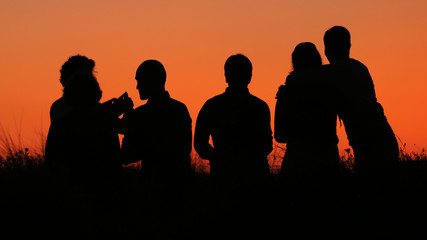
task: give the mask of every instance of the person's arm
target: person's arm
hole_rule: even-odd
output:
[[[265,156],[268,156],[271,152],[273,149],[273,134],[271,128],[271,117],[269,108],[267,104],[265,104],[263,120],[263,123],[262,121],[264,131],[263,132],[262,139],[261,143],[263,148],[262,149],[263,152],[261,153]]]
[[[214,149],[209,142],[211,131],[209,121],[210,123],[209,109],[207,105],[208,104],[205,104],[200,111],[196,122],[194,141],[194,146],[196,151],[199,155],[201,158],[210,160],[214,159]]]
[[[287,90],[287,86],[283,85],[281,87],[280,85],[277,95],[277,99],[275,108],[274,129],[274,137],[277,142],[282,143],[286,143],[288,142],[287,121],[287,106],[286,100]]]
[[[124,125],[124,136],[122,140],[122,143],[121,152],[123,164],[127,165],[128,164],[137,162],[141,160],[139,156],[140,156],[139,151],[139,139],[137,135],[138,130],[137,130],[134,117],[135,117],[135,112],[131,112],[126,115],[122,121],[123,121]]]

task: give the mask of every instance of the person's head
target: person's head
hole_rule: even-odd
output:
[[[93,75],[93,71],[95,64],[93,60],[81,55],[76,55],[69,57],[69,58],[62,66],[60,70],[60,82],[64,87],[66,83],[69,78],[75,74],[80,73],[85,73]]]
[[[334,62],[336,60],[344,59],[349,58],[351,43],[350,37],[350,33],[345,27],[339,26],[334,26],[325,32],[324,39],[325,50],[325,54],[330,62]]]
[[[70,77],[65,84],[63,92],[63,96],[66,102],[78,109],[88,109],[96,106],[99,102],[102,96],[102,92],[98,83],[96,79],[92,74],[84,73],[77,73]]]
[[[136,72],[135,78],[137,81],[137,88],[139,92],[141,100],[146,100],[164,91],[165,91],[166,76],[166,72],[164,67],[159,61],[155,60],[147,60],[141,63]]]
[[[300,71],[312,68],[319,67],[322,65],[322,60],[319,52],[314,44],[310,42],[302,42],[297,45],[294,50],[292,54],[292,60],[293,70],[296,71]]]
[[[251,80],[252,76],[252,65],[249,59],[245,56],[241,54],[237,54],[229,57],[226,62],[224,66],[225,74],[226,81],[230,87],[247,87]]]

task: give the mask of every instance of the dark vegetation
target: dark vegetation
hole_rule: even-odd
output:
[[[266,203],[263,207],[265,214],[255,216],[251,223],[232,215],[218,217],[214,206],[216,199],[211,189],[207,166],[202,164],[200,159],[195,156],[193,160],[194,173],[182,211],[174,217],[162,218],[161,212],[158,219],[146,218],[146,210],[140,206],[146,197],[140,189],[138,181],[138,165],[125,167],[122,197],[116,210],[103,212],[94,211],[81,218],[64,219],[66,210],[56,202],[49,172],[43,161],[43,151],[33,151],[13,142],[12,138],[2,137],[3,153],[0,157],[0,229],[1,234],[11,234],[13,239],[31,239],[41,237],[62,239],[67,238],[98,238],[103,233],[109,236],[115,236],[119,239],[137,239],[154,235],[181,236],[193,238],[206,238],[210,236],[222,237],[234,233],[236,237],[249,236],[262,233],[266,240],[270,237],[295,235],[312,237],[323,236],[342,239],[360,238],[369,236],[388,237],[401,237],[407,239],[425,236],[424,227],[427,222],[426,192],[427,188],[427,155],[423,148],[420,152],[408,152],[402,143],[399,169],[395,177],[397,181],[393,189],[378,197],[367,198],[357,186],[352,171],[352,155],[349,148],[342,157],[342,173],[340,181],[333,194],[327,196],[322,192],[304,192],[303,197],[290,200],[278,183],[276,174],[280,166],[284,148],[278,144],[269,159],[274,177],[270,191],[265,197]],[[79,228],[88,219],[92,219],[93,223],[86,223],[98,230]],[[248,208],[240,211],[234,211],[235,216],[244,214],[253,210]]]

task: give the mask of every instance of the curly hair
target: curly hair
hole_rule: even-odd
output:
[[[94,60],[90,59],[85,56],[79,55],[75,55],[70,57],[69,58],[62,66],[60,70],[60,75],[61,73],[60,80],[61,84],[64,86],[69,78],[75,74],[78,73],[85,73],[93,75],[93,70],[95,66],[95,64]]]

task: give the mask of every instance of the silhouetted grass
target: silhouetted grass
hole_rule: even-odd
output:
[[[38,231],[41,236],[48,230],[45,224],[54,221],[49,213],[55,210],[51,204],[53,196],[51,186],[51,180],[48,170],[44,165],[44,149],[35,150],[23,145],[21,140],[15,138],[1,127],[0,132],[0,205],[2,212],[0,227],[12,231],[19,238],[33,238]],[[427,156],[424,149],[418,152],[410,152],[405,149],[406,145],[402,145],[400,152],[400,160],[398,179],[399,190],[395,192],[396,198],[395,205],[390,210],[397,214],[391,219],[395,219],[396,229],[403,229],[416,228],[410,231],[417,231],[419,222],[413,220],[427,212],[425,190],[427,186]],[[191,209],[190,218],[181,220],[180,226],[185,226],[186,230],[195,234],[202,229],[205,233],[213,231],[206,217],[212,209],[213,198],[210,186],[209,164],[193,153],[192,158],[193,173],[188,200]],[[143,218],[144,213],[140,208],[140,200],[145,198],[144,192],[141,192],[138,180],[139,170],[139,164],[123,168],[123,175],[124,197],[121,235],[133,239],[154,232]],[[271,205],[265,207],[272,213],[268,230],[274,232],[287,231],[298,223],[302,231],[308,230],[316,224],[302,217],[298,220],[283,217],[284,202],[285,197],[280,194],[273,194],[270,200]],[[333,211],[337,212],[339,227],[345,234],[362,228],[371,229],[363,225],[366,216],[360,217],[360,207],[355,209],[355,204],[358,200],[355,194],[350,194],[351,199],[347,198],[345,203],[337,205]],[[285,145],[275,144],[274,150],[268,159],[271,167],[271,171],[274,175],[279,172],[285,149]],[[340,160],[344,177],[351,176],[354,162],[354,158],[351,149],[346,149]],[[278,193],[283,190],[275,185],[274,191]],[[44,147],[44,139],[42,135],[40,145]],[[340,185],[346,188],[345,184]]]

